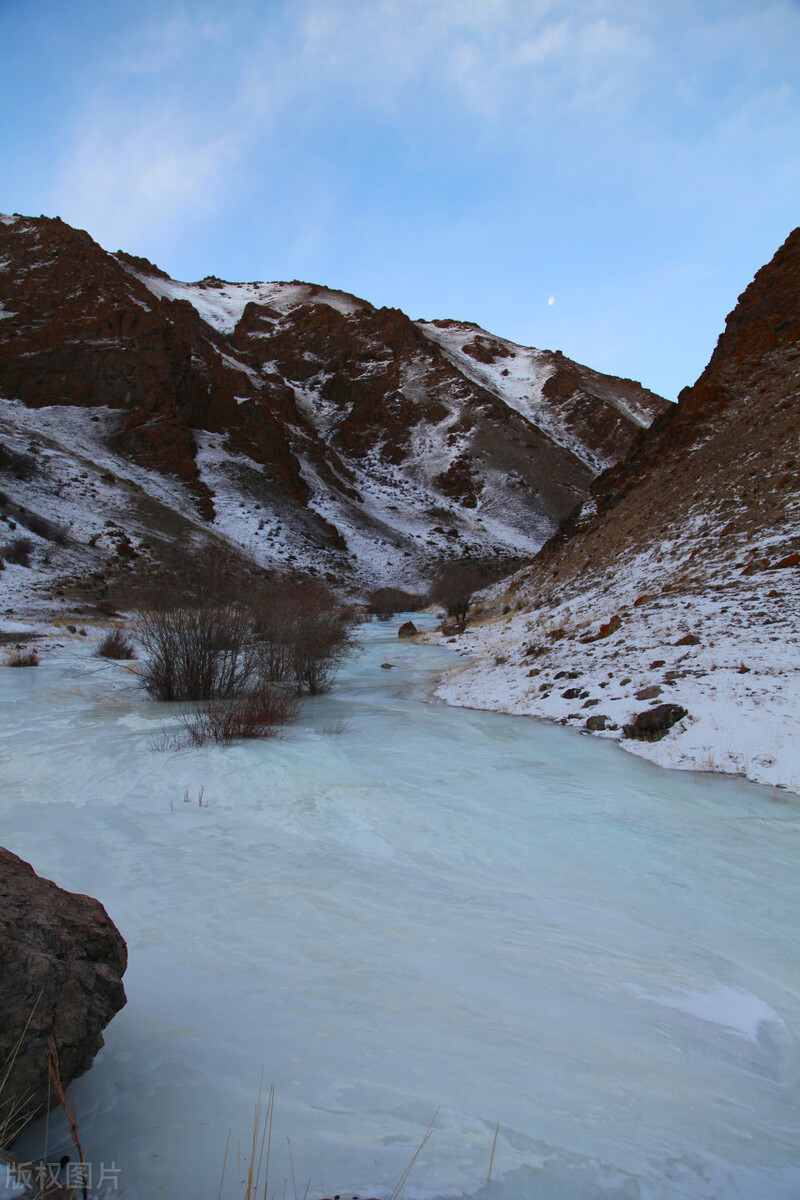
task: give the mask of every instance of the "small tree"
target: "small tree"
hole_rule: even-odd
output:
[[[459,628],[463,631],[474,593],[487,585],[488,581],[478,565],[467,560],[448,564],[431,587],[429,595],[430,602],[441,604],[445,609],[448,615],[457,621]]]

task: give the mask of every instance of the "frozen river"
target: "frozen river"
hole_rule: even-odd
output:
[[[170,710],[141,700],[124,668],[66,648],[35,670],[0,670],[0,841],[60,885],[99,897],[129,943],[128,1004],[106,1031],[106,1048],[73,1089],[88,1159],[113,1165],[130,1200],[216,1200],[229,1127],[232,1132],[223,1196],[240,1196],[260,1078],[277,1090],[269,1194],[294,1196],[286,1138],[290,1139],[299,1196],[362,1196],[389,1198],[436,1112],[434,1127],[402,1193],[405,1198],[484,1197],[495,1125],[500,1123],[490,1189],[491,1200],[674,1200],[682,1197],[796,1200],[800,1193],[798,1038],[800,1031],[800,800],[743,782],[661,771],[607,743],[534,721],[424,704],[434,675],[452,655],[397,643],[396,624],[364,627],[365,652],[349,664],[332,694],[307,704],[301,724],[280,740],[175,753],[152,748]],[[322,732],[342,719],[343,732]]]

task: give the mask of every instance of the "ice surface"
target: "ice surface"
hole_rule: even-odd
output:
[[[85,639],[74,638],[32,670],[0,669],[0,807],[3,843],[63,886],[99,897],[129,942],[128,1006],[113,1020],[94,1068],[73,1089],[89,1159],[117,1165],[128,1198],[174,1197],[216,1196],[229,1127],[233,1131],[223,1196],[240,1196],[260,1075],[277,1091],[270,1192],[293,1194],[286,1138],[291,1138],[299,1194],[374,1196],[389,1196],[438,1108],[434,1130],[402,1194],[409,1200],[483,1196],[495,1123],[499,1126],[491,1200],[675,1200],[795,1200],[800,1193],[798,1034],[800,1027],[799,901],[800,805],[740,780],[667,772],[603,742],[529,719],[423,703],[453,650],[398,643],[395,623],[364,628],[366,651],[349,665],[332,694],[307,704],[301,725],[274,742],[166,753],[152,747],[172,709],[142,701],[125,666],[94,660]],[[335,736],[322,730],[340,719],[349,725]],[[37,1153],[36,1133],[18,1151]]]
[[[772,1008],[757,997],[735,988],[718,985],[708,991],[682,991],[671,994],[650,994],[632,989],[645,998],[659,1004],[720,1025],[753,1041],[758,1041],[762,1025],[770,1023],[782,1024],[780,1017]]]

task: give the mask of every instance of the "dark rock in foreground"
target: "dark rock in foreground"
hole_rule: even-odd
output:
[[[398,638],[409,638],[415,636],[418,631],[412,621],[408,621],[399,627],[398,634]]]
[[[102,1030],[127,1001],[121,979],[127,964],[127,945],[100,903],[88,896],[66,892],[52,882],[39,877],[30,865],[6,849],[0,848],[0,1065],[3,1075],[12,1056],[14,1061],[0,1095],[0,1123],[9,1112],[30,1114],[46,1105],[48,1093],[48,1048],[52,1043],[57,1054],[60,1078],[64,1087],[87,1070],[103,1043]]]

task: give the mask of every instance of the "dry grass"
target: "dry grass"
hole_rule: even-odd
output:
[[[117,627],[107,633],[103,638],[95,651],[95,656],[117,661],[130,660],[136,658],[136,652],[133,644],[124,629]]]
[[[330,720],[320,727],[315,727],[315,733],[323,735],[339,735],[345,733],[350,727],[350,723],[347,719]]]
[[[300,699],[285,687],[262,687],[255,691],[229,700],[212,700],[205,707],[182,712],[178,718],[183,731],[176,740],[179,746],[218,744],[226,746],[239,741],[274,736],[279,728],[296,720],[300,704]]]
[[[38,666],[40,662],[39,656],[35,649],[25,649],[19,646],[17,646],[6,652],[5,661],[5,665],[11,667],[29,667]]]

